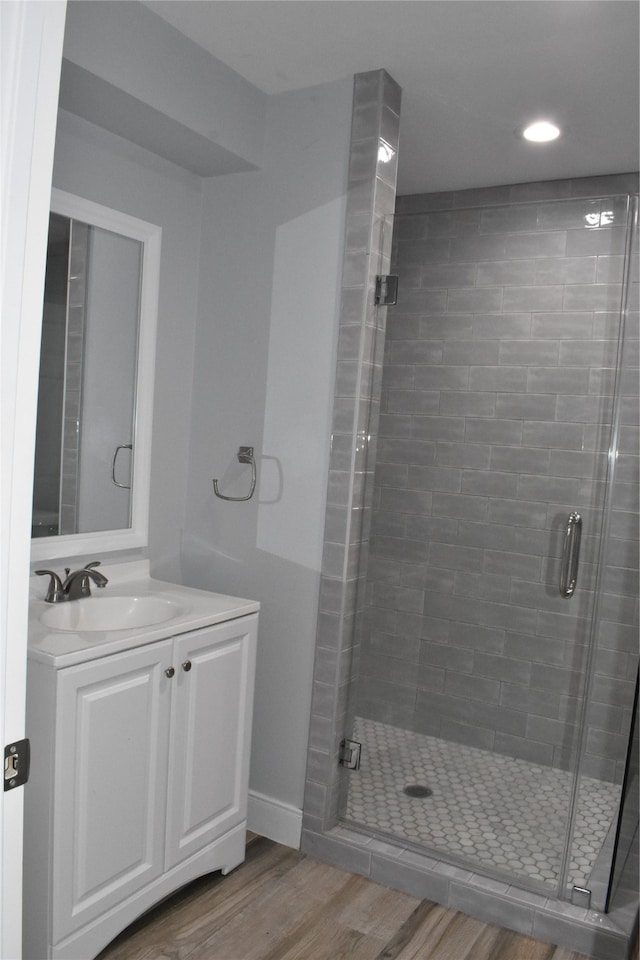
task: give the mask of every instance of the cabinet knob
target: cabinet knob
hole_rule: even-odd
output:
[[[182,663],[183,670],[186,672],[190,671],[192,667],[192,662],[188,659]]]
[[[168,678],[172,678],[173,677],[175,673],[175,669],[172,667],[170,667],[165,669],[165,674]]]

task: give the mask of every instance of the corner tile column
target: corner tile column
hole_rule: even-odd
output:
[[[346,217],[346,230],[327,503],[303,819],[302,849],[305,849],[305,833],[319,834],[335,825],[346,786],[346,771],[339,766],[340,741],[349,734],[349,707],[358,659],[357,612],[363,600],[373,487],[372,478],[379,411],[386,310],[375,305],[375,276],[389,271],[391,244],[391,219],[395,204],[401,89],[384,70],[355,75]]]

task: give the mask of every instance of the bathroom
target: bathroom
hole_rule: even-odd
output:
[[[149,550],[155,577],[250,597],[262,602],[250,809],[253,829],[295,846],[300,838],[309,710],[331,426],[351,108],[352,82],[347,78],[319,88],[264,97],[246,88],[236,91],[236,109],[257,123],[267,115],[265,158],[259,173],[202,180],[146,153],[143,158],[125,139],[112,137],[69,108],[60,120],[53,185],[162,224],[166,263],[161,282],[155,400]],[[213,499],[211,477],[227,475],[234,491],[243,491],[244,475],[232,471],[238,445],[248,443],[260,451],[260,504],[226,505]],[[260,148],[250,140],[250,122],[243,126],[244,143],[228,139],[224,146],[254,165]],[[79,54],[77,68],[88,70],[90,63]],[[298,322],[303,290],[305,326]]]

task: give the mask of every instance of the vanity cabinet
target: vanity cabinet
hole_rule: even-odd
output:
[[[220,868],[225,874],[244,859],[250,738],[258,615],[254,614],[61,668],[37,661],[29,665],[28,730],[32,745],[32,777],[26,793],[25,888],[30,920],[25,926],[25,958],[83,960],[94,956],[121,930],[154,903],[193,878]],[[41,861],[42,850],[48,851],[48,862]]]

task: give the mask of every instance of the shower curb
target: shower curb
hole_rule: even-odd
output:
[[[301,849],[304,853],[418,898],[432,900],[442,905],[522,934],[575,950],[599,960],[627,960],[638,926],[638,894],[631,889],[627,904],[606,914],[540,895],[451,864],[342,826],[336,826],[322,834],[303,828]],[[629,887],[633,888],[634,871],[631,866]]]

